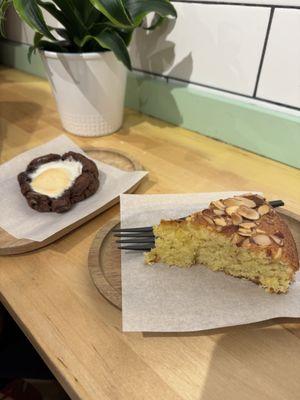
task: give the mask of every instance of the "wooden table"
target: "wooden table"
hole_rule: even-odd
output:
[[[121,333],[121,312],[99,295],[90,278],[87,267],[87,256],[89,247],[97,230],[111,218],[118,215],[119,207],[115,207],[44,249],[26,255],[2,257],[0,261],[0,288],[1,300],[18,323],[72,399],[97,400],[116,399],[137,400],[197,400],[245,400],[252,399],[293,400],[299,398],[300,382],[300,324],[264,324],[191,334],[163,334]],[[300,213],[300,171],[132,111],[127,110],[123,128],[116,134],[102,138],[86,138],[72,137],[79,145],[108,146],[130,153],[150,171],[150,176],[139,188],[138,193],[164,193],[233,190],[262,190],[269,198],[284,198],[289,209]],[[59,135],[62,131],[49,86],[46,81],[16,71],[2,68],[0,72],[0,138],[1,162]]]

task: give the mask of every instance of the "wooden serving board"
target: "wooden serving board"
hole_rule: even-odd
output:
[[[27,239],[17,239],[2,229],[0,227],[0,255],[7,255],[20,254],[41,248],[51,243],[65,235],[106,210],[119,202],[119,195],[104,206],[95,211],[89,215],[79,220],[58,232],[41,242],[32,241]],[[143,170],[143,167],[136,161],[126,154],[114,149],[104,148],[95,148],[90,147],[86,148],[83,148],[86,154],[92,158],[118,168],[127,171],[132,171]],[[132,193],[142,181],[139,181],[128,190],[127,193]]]
[[[112,230],[120,226],[120,221],[115,219],[109,222],[98,231],[93,241],[89,252],[88,263],[90,274],[95,285],[100,293],[109,301],[118,308],[122,309],[122,296],[121,273],[121,250],[119,250],[114,236]],[[277,210],[288,225],[292,233],[296,243],[299,255],[300,257],[300,215],[284,209],[279,209]]]

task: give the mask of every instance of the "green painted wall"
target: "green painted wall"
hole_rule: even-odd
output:
[[[186,128],[223,141],[296,167],[300,169],[300,117],[283,112],[279,112],[223,96],[213,94],[175,82],[167,82],[164,78],[132,72],[129,73],[126,97],[126,106]],[[0,63],[44,77],[45,76],[42,64],[38,55],[33,55],[31,65],[27,59],[27,45],[14,43],[3,40],[0,44]]]

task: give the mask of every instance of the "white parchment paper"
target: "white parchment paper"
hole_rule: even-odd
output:
[[[202,266],[197,265],[186,269],[156,264],[150,266],[144,264],[142,253],[136,252],[122,251],[122,305],[123,331],[144,331],[165,332],[196,331],[256,322],[277,317],[300,317],[300,282],[296,282],[291,286],[288,294],[279,295],[266,293],[263,289],[250,282],[227,276],[221,272],[213,272]],[[157,223],[163,218],[178,218],[207,207],[210,201],[246,192],[227,192],[223,193],[211,193],[172,195],[121,195],[121,221],[122,227],[135,227],[148,226]]]
[[[109,202],[117,196],[125,192],[148,173],[144,171],[126,172],[98,161],[94,160],[99,168],[100,178],[100,186],[97,192],[89,198],[81,202],[74,205],[72,209],[67,212],[62,214],[52,213],[40,213],[30,208],[21,192],[17,180],[17,176],[20,172],[25,170],[29,162],[36,157],[51,153],[55,153],[62,154],[69,151],[84,153],[74,142],[65,135],[62,135],[57,138],[23,153],[5,163],[0,166],[0,188],[1,193],[0,200],[0,227],[18,239],[24,238],[36,241],[43,241],[55,233],[95,211]]]

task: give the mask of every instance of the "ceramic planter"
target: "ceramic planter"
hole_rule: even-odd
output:
[[[109,51],[100,53],[59,53],[47,51],[41,51],[40,53],[49,80],[51,84],[53,94],[55,98],[63,127],[68,131],[80,136],[101,136],[109,134],[116,131],[121,127],[123,119],[124,101],[127,71],[123,64],[118,60],[113,53]]]

